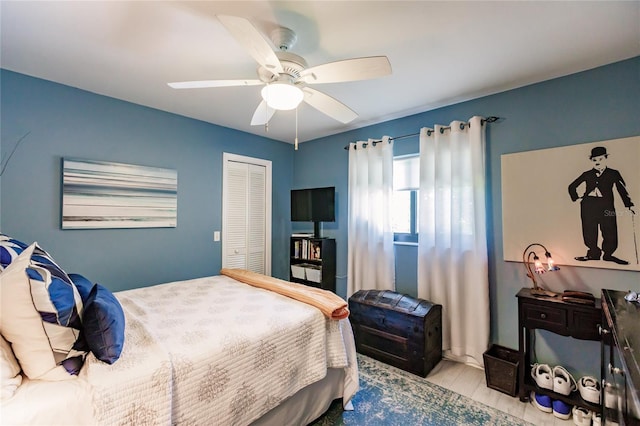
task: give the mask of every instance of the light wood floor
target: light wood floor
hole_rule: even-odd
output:
[[[429,374],[425,380],[471,398],[488,406],[492,407],[539,426],[574,426],[573,419],[565,420],[558,419],[551,413],[545,413],[540,410],[530,403],[522,403],[519,399],[489,388],[486,385],[485,374],[483,370],[452,361],[442,360]]]

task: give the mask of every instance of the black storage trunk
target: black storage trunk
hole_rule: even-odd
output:
[[[428,301],[390,291],[372,290],[360,290],[349,298],[350,319],[353,329],[358,352],[415,374],[425,377],[442,358],[442,307]]]

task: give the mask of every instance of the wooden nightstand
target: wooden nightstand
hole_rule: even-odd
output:
[[[563,336],[569,336],[577,339],[586,340],[601,341],[599,327],[602,320],[601,300],[597,298],[594,306],[566,303],[559,298],[541,297],[534,297],[529,288],[523,288],[518,293],[519,341],[520,362],[519,369],[519,397],[521,401],[528,401],[530,393],[534,389],[537,393],[549,395],[554,399],[559,399],[569,404],[583,407],[592,411],[601,412],[601,406],[584,401],[576,390],[567,396],[537,387],[530,374],[531,366],[531,333],[536,329],[544,329]]]

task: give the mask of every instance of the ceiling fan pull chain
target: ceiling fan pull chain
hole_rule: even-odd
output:
[[[295,133],[296,131],[294,142],[294,150],[298,151],[298,107],[296,107],[295,112]]]
[[[296,107],[295,112],[295,133],[294,146],[294,150],[298,151],[298,107]]]
[[[269,106],[268,102],[270,101],[267,99],[264,101],[268,104],[265,105],[265,133],[268,133],[269,127],[269,123],[270,119],[268,111]],[[269,95],[269,93],[266,94]]]

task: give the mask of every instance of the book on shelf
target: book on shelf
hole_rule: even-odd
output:
[[[321,245],[319,242],[311,241],[310,245],[310,249],[309,258],[311,259],[315,259],[320,260],[321,258]]]
[[[306,238],[311,238],[315,235],[312,233],[292,233],[291,237]]]

